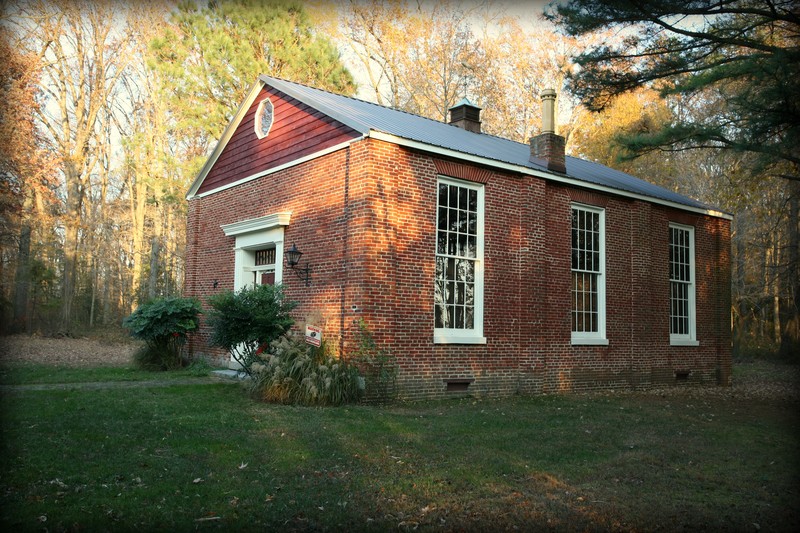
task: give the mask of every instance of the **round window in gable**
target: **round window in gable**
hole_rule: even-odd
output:
[[[273,105],[269,98],[267,98],[260,102],[255,115],[255,131],[259,139],[265,138],[269,133],[273,123],[274,117],[274,110]]]

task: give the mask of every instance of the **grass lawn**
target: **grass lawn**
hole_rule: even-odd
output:
[[[4,531],[247,530],[542,530],[673,530],[794,531],[800,522],[798,459],[798,403],[789,400],[732,398],[727,394],[651,393],[594,394],[487,400],[464,399],[378,407],[363,405],[325,409],[277,406],[253,402],[236,383],[175,384],[170,386],[95,390],[5,390],[2,397],[2,449],[0,453],[0,526]],[[85,369],[86,381],[97,381],[96,371]],[[69,378],[81,382],[81,370]]]
[[[65,366],[15,362],[14,364],[0,366],[0,383],[10,385],[35,384],[51,384],[130,381],[170,380],[197,377],[207,377],[214,368],[202,363],[197,363],[184,369],[168,372],[156,372],[138,369],[130,366],[100,366],[89,368],[78,368]]]

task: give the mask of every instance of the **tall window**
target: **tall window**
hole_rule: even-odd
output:
[[[694,228],[670,223],[669,230],[669,265],[670,287],[670,341],[675,344],[688,343],[694,343],[696,339],[695,314],[695,276],[694,253]]]
[[[485,341],[482,336],[483,252],[483,186],[442,178],[438,182],[437,228],[434,303],[434,342],[451,342],[480,343]]]
[[[604,210],[588,206],[572,205],[572,256],[571,260],[572,280],[572,317],[572,343],[577,344],[605,344],[605,289]]]

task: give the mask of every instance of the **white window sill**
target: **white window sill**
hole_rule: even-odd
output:
[[[486,337],[475,335],[467,335],[455,333],[434,333],[434,337],[433,340],[434,344],[486,344]]]
[[[574,337],[570,340],[572,345],[588,345],[605,346],[609,345],[608,339],[602,338],[579,338]]]
[[[670,346],[700,346],[700,342],[698,340],[682,339],[670,339]]]

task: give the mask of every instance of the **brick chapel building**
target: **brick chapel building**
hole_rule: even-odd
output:
[[[299,303],[294,318],[320,326],[324,340],[346,358],[355,341],[358,321],[363,318],[378,342],[397,359],[399,395],[406,398],[439,397],[455,392],[497,396],[606,388],[629,388],[685,381],[728,386],[731,375],[730,294],[730,216],[698,202],[610,168],[564,154],[564,139],[553,132],[553,91],[543,93],[543,133],[526,145],[480,132],[480,109],[465,100],[452,109],[448,124],[263,75],[256,82],[188,192],[186,295],[203,298],[222,289],[234,290],[253,283],[282,283],[288,298]],[[208,331],[202,328],[189,342],[194,355],[223,356],[207,345]],[[304,254],[297,266],[287,264],[287,252],[294,246]]]

